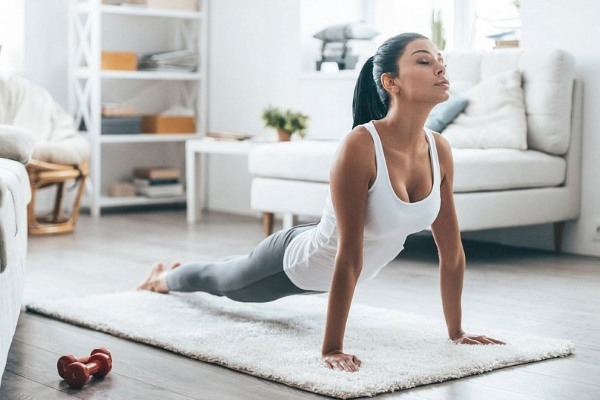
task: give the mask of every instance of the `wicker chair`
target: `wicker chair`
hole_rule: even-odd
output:
[[[28,206],[28,231],[30,235],[43,235],[73,232],[78,218],[80,203],[85,190],[85,185],[88,174],[89,143],[76,129],[72,117],[58,105],[47,91],[21,78],[13,77],[0,80],[0,123],[8,124],[25,129],[31,133],[35,141],[32,158],[26,167],[28,172],[32,193],[32,199]],[[44,215],[36,215],[36,198],[40,189],[53,188],[57,189],[51,212]],[[64,207],[65,193],[68,187],[76,191],[71,207]]]

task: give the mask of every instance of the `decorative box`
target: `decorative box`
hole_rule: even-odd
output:
[[[137,70],[137,57],[136,53],[132,52],[121,52],[103,51],[101,59],[101,69],[106,70]]]
[[[162,115],[148,115],[142,117],[142,131],[145,133],[157,133],[161,134],[178,133],[195,133],[196,131],[194,117],[190,116]]]
[[[102,134],[139,134],[141,131],[141,124],[142,118],[138,116],[132,117],[103,117],[101,120],[101,130]]]
[[[173,9],[185,11],[198,11],[198,0],[145,0],[145,4],[150,8],[154,8]]]

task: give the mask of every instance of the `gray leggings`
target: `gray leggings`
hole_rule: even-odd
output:
[[[242,256],[234,256],[211,262],[192,262],[184,264],[168,273],[166,277],[167,285],[170,291],[191,292],[200,291],[219,296],[225,296],[233,300],[244,302],[269,302],[289,295],[315,293],[301,289],[294,285],[287,276],[283,268],[283,259],[285,250],[293,238],[299,234],[314,227],[315,223],[295,227],[277,232],[263,240],[250,254]]]

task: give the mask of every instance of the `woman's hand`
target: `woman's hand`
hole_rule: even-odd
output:
[[[327,354],[322,357],[324,363],[328,368],[341,371],[354,372],[358,371],[361,365],[361,360],[357,357],[353,355],[344,353],[336,350],[331,352]]]
[[[476,335],[472,334],[460,333],[460,334],[452,338],[453,342],[457,344],[482,345],[481,344],[485,345],[494,344],[504,345],[506,343],[499,340],[482,335]]]

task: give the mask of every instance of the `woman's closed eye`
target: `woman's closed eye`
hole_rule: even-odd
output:
[[[430,65],[431,63],[431,61],[426,59],[420,59],[422,60],[418,60],[417,63],[423,65]],[[448,65],[443,62],[445,61],[438,61],[438,63],[442,65],[445,69],[447,66]]]

